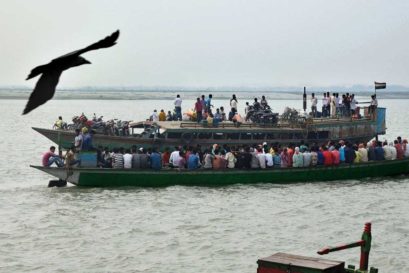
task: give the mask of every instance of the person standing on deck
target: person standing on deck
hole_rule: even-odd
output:
[[[124,156],[123,154],[124,164],[124,168],[127,169],[131,169],[132,167],[132,159],[133,157],[131,153],[130,149],[126,149]]]
[[[395,140],[394,143],[394,147],[396,148],[397,156],[398,161],[399,159],[403,159],[403,150],[401,144],[397,141],[399,140]]]
[[[375,150],[375,159],[376,161],[380,161],[385,160],[384,153],[384,151],[382,147],[382,142],[378,141],[377,143],[376,141],[376,146],[374,152]]]
[[[303,154],[300,151],[299,147],[295,147],[293,156],[292,161],[293,161],[292,166],[295,168],[299,168],[304,166],[303,158]]]
[[[327,115],[327,96],[325,92],[324,91],[322,102],[322,117],[326,117]]]
[[[198,123],[200,123],[202,120],[202,116],[203,106],[200,100],[200,98],[197,98],[197,100],[195,104],[195,108],[194,108],[196,112],[196,118]]]
[[[395,147],[393,142],[391,142],[389,143],[389,147],[392,157],[391,155],[391,160],[396,160],[397,158],[397,151]]]
[[[368,162],[368,151],[365,147],[363,143],[359,144],[358,148],[358,152],[360,153],[361,162]]]
[[[322,152],[324,159],[324,166],[332,166],[333,164],[333,158],[332,154],[324,144],[322,147]]]
[[[205,104],[207,112],[210,113],[211,113],[211,108],[213,105],[211,103],[212,98],[212,94],[209,94],[208,99],[205,100]]]
[[[200,159],[196,149],[193,149],[191,154],[189,156],[187,162],[187,166],[189,170],[194,170],[199,168],[200,166]]]
[[[162,166],[162,161],[161,154],[158,153],[156,149],[157,148],[153,148],[150,157],[151,167],[152,169],[157,171],[161,170]]]
[[[238,101],[235,94],[233,94],[231,99],[230,102],[231,112],[236,113],[238,108],[237,107]]]
[[[75,129],[75,133],[76,135],[74,140],[74,144],[76,153],[79,153],[81,151],[82,147],[83,137],[81,133],[80,129]]]
[[[333,92],[332,95],[330,97],[330,106],[331,116],[333,119],[336,115],[336,102],[335,95]]]
[[[371,96],[371,102],[369,108],[369,113],[372,119],[375,119],[376,115],[376,110],[378,106],[378,102],[376,98],[376,95],[375,94]]]
[[[339,151],[340,145],[338,144],[336,144],[334,149],[331,151],[332,157],[333,165],[339,165],[340,163],[340,155]]]
[[[281,160],[281,168],[288,168],[290,165],[290,161],[288,152],[287,148],[284,148],[283,151],[282,151],[280,156]]]
[[[112,167],[115,169],[123,169],[124,167],[124,158],[122,153],[120,153],[118,148],[114,148],[112,158]]]
[[[311,108],[312,116],[315,118],[317,115],[317,98],[315,97],[315,93],[312,93],[311,102]]]
[[[176,116],[176,120],[180,120],[181,122],[182,118],[182,98],[181,100],[179,93],[176,97],[175,101],[174,101]]]
[[[263,110],[267,108],[268,107],[268,103],[264,95],[263,95],[260,102],[261,107]]]
[[[355,96],[353,93],[351,96],[350,103],[351,113],[352,117],[358,117],[359,115],[356,110],[357,110],[357,106],[358,102],[356,101]]]

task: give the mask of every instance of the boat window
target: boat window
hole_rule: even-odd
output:
[[[172,132],[168,132],[167,134],[167,138],[176,139],[180,139],[182,134],[180,133]]]
[[[319,131],[318,134],[318,138],[321,139],[328,139],[329,137],[329,131]]]
[[[211,139],[212,137],[212,133],[199,133],[197,137],[199,139]]]
[[[268,133],[267,135],[266,133],[266,137],[268,140],[272,140],[276,138],[276,135],[273,133]]]
[[[213,136],[214,139],[224,139],[225,138],[225,134],[223,133],[214,133]]]
[[[240,135],[240,139],[251,139],[252,138],[252,134],[250,133],[241,133]]]
[[[289,134],[287,133],[280,133],[279,135],[280,139],[289,139]]]
[[[230,134],[226,134],[227,139],[239,139],[239,134],[237,133],[228,133]]]
[[[265,134],[263,133],[254,133],[253,135],[253,139],[264,140],[265,138]]]
[[[292,139],[303,139],[303,135],[300,133],[293,133],[292,135]]]
[[[308,132],[308,134],[307,138],[310,139],[317,139],[318,135],[316,132]]]

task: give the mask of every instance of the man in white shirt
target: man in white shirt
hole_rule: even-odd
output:
[[[180,152],[178,148],[176,148],[175,151],[172,152],[169,159],[169,165],[175,167],[173,168],[178,168],[180,159],[181,159]]]
[[[124,168],[127,169],[131,169],[132,167],[132,155],[129,149],[128,148],[123,156],[124,160]]]
[[[176,119],[178,120],[182,120],[182,112],[181,107],[182,103],[182,99],[181,99],[179,94],[178,94],[174,102],[176,115]]]
[[[353,116],[359,114],[355,112],[357,111],[356,110],[358,102],[355,99],[354,94],[352,94],[351,97],[350,107],[351,109],[351,113]]]
[[[158,117],[157,110],[155,109],[152,114],[150,118],[151,121],[156,122],[158,121]]]
[[[312,93],[311,104],[311,108],[312,116],[315,117],[316,117],[317,111],[317,98],[315,97],[315,93]]]

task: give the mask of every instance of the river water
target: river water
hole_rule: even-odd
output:
[[[176,186],[157,189],[135,188],[110,188],[106,189],[69,187],[63,188],[46,188],[51,177],[33,169],[28,165],[41,163],[41,156],[51,144],[47,139],[31,130],[31,126],[50,128],[58,115],[62,115],[66,120],[79,113],[103,115],[107,118],[113,118],[141,120],[146,118],[154,108],[169,110],[172,104],[171,100],[53,100],[26,116],[20,116],[26,102],[22,100],[2,99],[0,103],[2,113],[0,147],[0,272],[228,272],[256,272],[258,258],[281,252],[317,257],[316,251],[324,246],[340,244],[360,240],[364,223],[371,220],[373,226],[373,241],[370,258],[370,266],[378,267],[381,272],[409,272],[407,256],[409,252],[409,177],[382,178],[360,181],[356,180],[286,185],[235,185],[221,188],[189,187]],[[409,134],[406,117],[409,100],[381,100],[379,105],[387,107],[387,139],[391,140],[399,135],[406,138]],[[329,254],[325,258],[345,261],[349,264],[359,265],[359,248]],[[299,108],[301,102],[293,100],[269,101],[274,109],[281,111],[287,105]],[[228,105],[228,101],[215,101],[215,106]],[[189,99],[183,105],[193,105],[193,100]],[[241,110],[245,104],[239,101]]]

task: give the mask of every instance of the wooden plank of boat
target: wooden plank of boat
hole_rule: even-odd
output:
[[[121,169],[83,168],[75,168],[71,169],[34,166],[31,167],[38,169],[58,178],[79,186],[102,187],[132,186],[149,187],[162,187],[175,185],[198,186],[222,186],[234,184],[269,183],[274,183],[278,184],[304,182],[329,181],[367,178],[409,174],[409,158],[404,160],[384,161],[380,161],[356,164],[345,164],[338,166],[325,167],[321,166],[310,168],[295,168],[255,170],[245,170],[229,169],[220,171],[212,170],[203,170],[191,171],[187,170],[179,171],[174,169],[157,171],[147,170]]]

